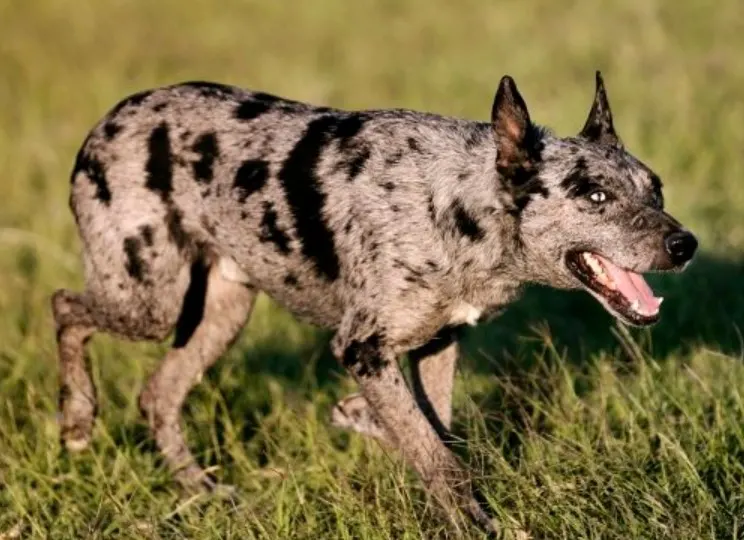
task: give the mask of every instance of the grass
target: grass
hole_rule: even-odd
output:
[[[75,153],[90,126],[122,96],[144,88],[189,79],[211,79],[340,107],[408,107],[473,118],[487,118],[497,81],[505,72],[514,75],[536,119],[567,135],[580,129],[592,98],[594,69],[603,69],[618,129],[627,146],[663,176],[668,208],[699,236],[703,251],[687,273],[652,280],[667,298],[661,323],[650,331],[623,331],[585,294],[532,290],[495,323],[469,332],[457,381],[455,431],[464,440],[459,450],[479,478],[493,511],[503,522],[536,538],[744,538],[744,372],[740,326],[744,318],[744,127],[744,9],[738,0],[650,0],[553,2],[548,0],[458,1],[435,0],[209,1],[0,0],[0,278],[0,538],[413,538],[437,536],[442,525],[428,516],[419,483],[395,456],[366,441],[328,428],[326,418],[333,403],[353,388],[328,353],[328,334],[297,323],[265,297],[238,344],[190,397],[186,413],[191,446],[221,479],[240,488],[233,504],[206,498],[181,499],[158,460],[137,412],[136,396],[167,345],[129,344],[98,336],[89,348],[101,406],[92,451],[71,458],[60,451],[56,418],[56,365],[49,296],[57,287],[82,287],[78,239],[67,205],[69,173]]]

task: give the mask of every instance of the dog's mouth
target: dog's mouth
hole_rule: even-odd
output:
[[[569,270],[584,286],[587,290],[601,302],[607,310],[627,324],[638,326],[648,326],[658,321],[660,308],[663,298],[656,297],[642,275],[620,267],[598,254],[585,251],[569,253],[566,257],[566,263]]]

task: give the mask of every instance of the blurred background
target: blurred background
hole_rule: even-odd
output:
[[[0,537],[311,537],[420,537],[438,525],[422,520],[423,497],[403,466],[373,444],[329,430],[324,420],[332,404],[352,388],[327,351],[328,334],[298,323],[264,297],[241,340],[190,399],[187,415],[193,449],[223,477],[248,495],[227,509],[211,501],[179,502],[137,416],[136,395],[167,345],[123,343],[96,336],[89,354],[99,391],[100,417],[93,451],[74,459],[60,454],[56,423],[57,372],[49,297],[56,288],[82,288],[80,246],[68,204],[69,175],[76,152],[92,125],[122,97],[146,88],[197,79],[236,85],[322,105],[354,109],[404,107],[481,120],[487,119],[498,80],[504,73],[514,76],[534,119],[567,136],[581,129],[592,101],[595,69],[603,70],[617,130],[628,149],[662,176],[668,209],[699,237],[702,253],[686,274],[651,278],[666,299],[660,325],[643,332],[622,330],[587,294],[532,290],[497,322],[468,332],[457,395],[459,434],[470,439],[461,452],[488,477],[489,501],[503,520],[536,537],[735,537],[744,515],[739,493],[744,457],[740,326],[744,320],[744,5],[738,0],[580,0],[561,2],[545,0],[368,0],[278,1],[0,0],[0,363]]]

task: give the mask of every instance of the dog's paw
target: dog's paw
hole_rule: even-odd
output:
[[[212,479],[207,487],[208,492],[211,496],[217,499],[225,501],[236,501],[238,493],[237,487],[229,484],[225,484],[217,482]]]
[[[385,430],[378,422],[365,398],[360,394],[352,394],[338,402],[334,407],[331,414],[331,424],[336,427],[349,430],[378,439],[385,442],[389,441]]]
[[[89,447],[91,442],[90,438],[67,438],[63,439],[63,443],[66,450],[71,453],[79,453],[85,451]]]
[[[192,465],[176,472],[175,477],[180,486],[188,495],[205,494],[218,499],[225,500],[234,500],[237,495],[237,488],[231,485],[218,482],[213,476],[196,465]]]
[[[70,425],[62,425],[61,429],[60,438],[61,443],[67,452],[72,453],[79,453],[84,451],[90,446],[92,438],[92,423],[86,421]]]

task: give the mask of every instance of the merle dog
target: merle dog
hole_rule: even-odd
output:
[[[180,410],[188,393],[231,344],[245,324],[260,290],[299,316],[335,331],[331,349],[362,390],[339,403],[333,411],[334,423],[380,438],[398,449],[451,517],[463,510],[486,528],[494,526],[476,501],[468,474],[443,441],[450,426],[452,382],[457,353],[454,326],[476,323],[514,301],[528,282],[591,292],[617,319],[640,327],[657,321],[661,299],[654,296],[642,273],[683,269],[696,252],[696,239],[664,210],[660,179],[649,168],[626,151],[615,132],[601,75],[597,73],[595,99],[583,129],[576,137],[560,138],[533,123],[512,78],[504,76],[495,95],[490,122],[476,122],[405,110],[341,111],[208,82],[192,82],[141,92],[122,101],[94,127],[78,153],[73,172],[70,202],[84,247],[85,292],[56,291],[52,299],[61,367],[61,437],[68,450],[81,450],[89,444],[96,407],[95,391],[84,358],[84,343],[97,330],[132,340],[162,340],[174,331],[173,345],[140,396],[140,406],[164,459],[182,485],[214,488],[189,451],[180,428]],[[413,364],[411,390],[405,381],[397,360],[407,352]]]

